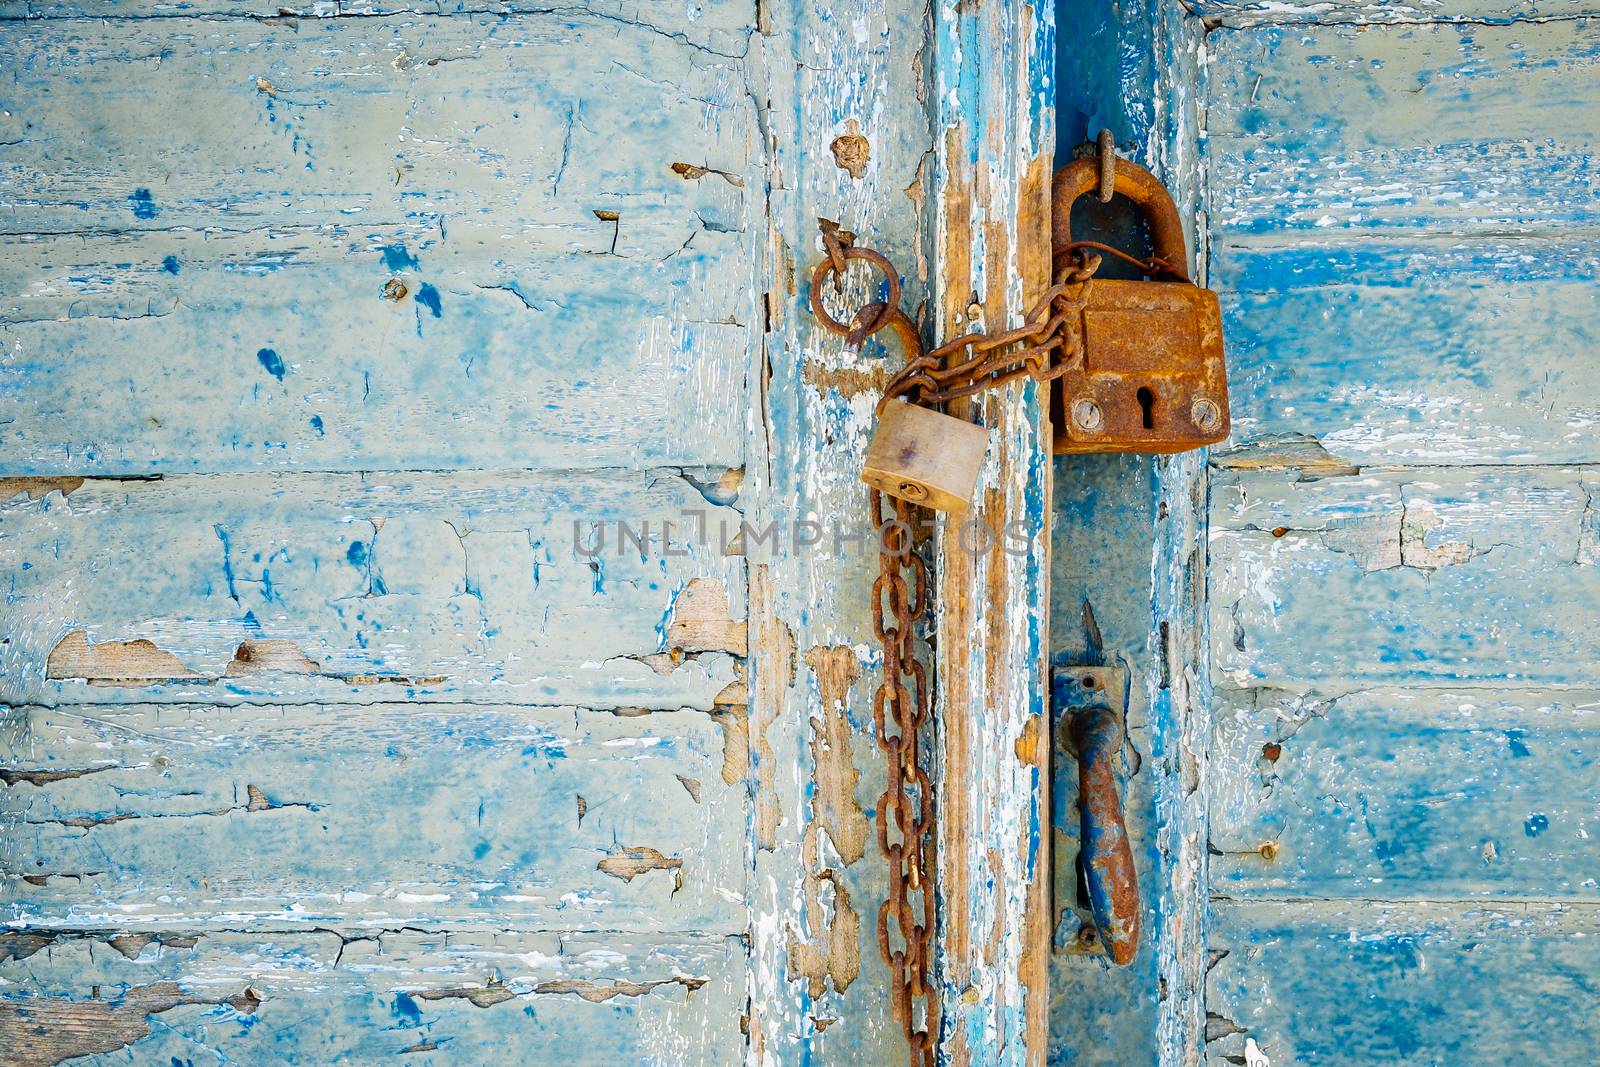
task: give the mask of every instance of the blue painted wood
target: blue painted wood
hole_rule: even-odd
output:
[[[703,712],[659,712],[632,718],[580,709],[428,705],[207,707],[132,704],[98,708],[20,709],[9,714],[0,747],[0,818],[4,821],[5,921],[35,931],[83,927],[127,930],[332,928],[344,930],[418,928],[740,932],[745,926],[743,856],[721,845],[744,826],[744,790],[723,780],[725,733]]]
[[[723,554],[740,523],[737,512],[710,504],[700,489],[710,481],[665,471],[541,475],[273,476],[86,482],[66,495],[18,496],[0,510],[0,558],[11,575],[0,692],[13,703],[372,701],[406,699],[707,710],[735,679],[735,659],[744,656],[743,558]],[[674,633],[675,618],[710,610],[710,632]],[[246,642],[278,642],[264,665],[239,652]],[[646,523],[652,538],[645,550],[626,537]],[[687,656],[653,659],[676,648]]]
[[[1204,806],[1194,787],[1205,730],[1203,701],[1190,690],[1190,667],[1202,660],[1202,628],[1192,590],[1199,564],[1192,551],[1202,522],[1203,464],[1191,457],[1173,461],[1136,456],[1066,456],[1056,458],[1052,598],[1052,657],[1056,663],[1092,662],[1101,657],[1129,672],[1128,737],[1121,757],[1125,811],[1144,904],[1141,952],[1128,967],[1112,968],[1077,937],[1089,914],[1075,907],[1077,838],[1076,777],[1071,761],[1058,751],[1053,785],[1056,917],[1051,979],[1050,1062],[1080,1064],[1191,1063],[1203,1046]],[[1085,123],[1062,133],[1070,146],[1109,126],[1123,153],[1155,169],[1168,184],[1186,220],[1193,220],[1201,192],[1203,165],[1198,153],[1202,75],[1199,61],[1202,27],[1177,4],[1062,5],[1058,86],[1062,123]],[[1093,612],[1103,651],[1089,641],[1083,619],[1086,602]],[[1198,269],[1203,270],[1204,242],[1191,239]]]
[[[327,931],[297,935],[213,932],[169,937],[162,943],[67,935],[45,948],[7,942],[0,965],[0,1042],[24,1064],[52,1063],[65,1056],[86,1064],[321,1063],[491,1064],[508,1062],[563,1063],[592,1067],[620,1063],[733,1065],[743,1062],[739,1018],[744,1006],[744,950],[738,938],[407,931],[342,938]]]
[[[1211,941],[1218,958],[1208,980],[1209,1043],[1207,1062],[1216,1066],[1246,1062],[1248,1041],[1266,1064],[1323,1065],[1365,1063],[1418,1067],[1586,1062],[1600,1035],[1592,1010],[1593,976],[1600,967],[1600,929],[1594,908],[1533,903],[1498,906],[1376,903],[1371,901],[1316,904],[1222,902],[1214,908]]]
[[[1600,575],[1592,501],[1600,488],[1587,468],[1511,468],[1388,470],[1304,482],[1283,471],[1228,471],[1213,479],[1210,590],[1212,660],[1220,681],[1236,686],[1266,684],[1337,691],[1354,685],[1472,683],[1496,686],[1565,684],[1591,677],[1595,666],[1594,629],[1600,619]]]
[[[1590,0],[1451,0],[1447,3],[1422,0],[1275,0],[1193,0],[1185,6],[1197,16],[1228,27],[1267,23],[1314,24],[1347,23],[1379,24],[1394,23],[1455,22],[1482,24],[1510,23],[1600,14],[1600,7]]]
[[[575,13],[571,16],[338,18],[281,26],[243,19],[44,20],[5,24],[0,61],[13,75],[0,92],[0,197],[7,236],[0,323],[7,344],[0,409],[12,474],[626,466],[655,463],[740,464],[743,425],[706,413],[744,407],[748,329],[757,318],[746,190],[754,188],[752,107],[740,64],[647,28]]]
[[[327,18],[367,15],[412,16],[551,14],[551,5],[535,0],[316,0],[293,8],[268,0],[3,0],[0,4],[0,18],[55,19],[219,17],[260,19],[297,33],[304,24]],[[560,6],[564,18],[591,16],[596,24],[640,28],[671,38],[679,38],[699,48],[733,57],[746,53],[757,16],[755,0],[719,0],[704,4],[682,4],[667,0],[576,0]]]
[[[1590,21],[1576,20],[1504,27],[1431,24],[1372,30],[1351,26],[1252,29],[1221,33],[1211,40],[1213,88],[1208,116],[1212,223],[1222,231],[1248,234],[1255,243],[1286,243],[1300,236],[1449,232],[1557,234],[1591,220],[1598,183],[1591,164],[1600,138],[1592,121],[1600,46]]]
[[[1231,693],[1217,710],[1209,768],[1211,866],[1215,890],[1232,897],[1409,898],[1436,900],[1479,898],[1595,900],[1600,894],[1600,836],[1593,831],[1600,791],[1595,762],[1600,746],[1600,705],[1593,690],[1525,691],[1421,688],[1300,696],[1265,689]]]
[[[1224,294],[1235,396],[1235,444],[1213,476],[1207,590],[1216,709],[1207,778],[1213,893],[1207,1051],[1209,1063],[1588,1063],[1596,1040],[1583,1009],[1594,972],[1593,739],[1595,586],[1594,367],[1594,35],[1586,4],[1469,4],[1428,11],[1366,3],[1295,7],[1204,2],[1225,27],[1206,39],[1213,56],[1210,126],[1213,255]]]
[[[706,413],[744,402],[750,262],[743,234],[698,228],[629,241],[618,256],[601,255],[612,235],[451,221],[443,231],[438,223],[290,226],[223,232],[186,229],[63,237],[0,237],[0,330],[8,356],[0,371],[0,411],[10,474],[126,474],[268,470],[589,468],[669,464],[739,466],[744,455],[742,426]],[[708,190],[695,207],[713,226],[741,228],[742,192],[715,175],[679,184]]]

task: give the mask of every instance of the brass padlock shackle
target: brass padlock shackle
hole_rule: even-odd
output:
[[[1183,281],[1190,281],[1186,269],[1187,251],[1182,221],[1170,195],[1160,181],[1150,171],[1130,161],[1116,158],[1114,191],[1128,197],[1141,209],[1149,225],[1156,258],[1168,268],[1172,276]],[[1101,159],[1089,155],[1058,169],[1052,180],[1052,233],[1053,271],[1059,275],[1073,251],[1070,220],[1072,205],[1083,195],[1100,187]]]

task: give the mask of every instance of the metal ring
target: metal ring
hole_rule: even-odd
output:
[[[835,273],[832,260],[824,258],[813,272],[810,297],[811,309],[820,322],[832,332],[845,336],[851,332],[853,326],[836,320],[824,307],[821,294],[824,282]],[[898,275],[892,263],[882,254],[870,248],[850,247],[843,250],[844,260],[862,259],[878,268],[888,282],[889,292],[883,303],[888,308],[899,307],[901,291]],[[870,335],[882,329],[891,319],[893,315],[883,314],[865,335]]]

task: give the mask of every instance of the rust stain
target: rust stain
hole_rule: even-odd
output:
[[[176,680],[198,679],[202,676],[186,667],[172,653],[162,650],[149,640],[111,641],[91,644],[85,629],[70,631],[56,644],[47,657],[46,677],[52,679],[84,679],[92,684],[111,685],[129,685]]]
[[[851,903],[849,893],[830,868],[818,869],[817,825],[813,824],[806,829],[802,842],[802,862],[806,872],[804,886],[806,925],[813,935],[811,940],[804,940],[789,926],[787,937],[788,966],[792,977],[807,979],[808,994],[814,999],[823,996],[830,981],[835,992],[843,993],[859,974],[861,965],[859,944],[860,920]],[[823,884],[831,886],[831,920],[824,902]]]
[[[681,871],[684,863],[680,857],[669,857],[653,847],[637,846],[622,849],[605,857],[598,862],[597,870],[629,883],[636,877],[654,870],[666,870]]]
[[[243,641],[237,648],[225,671],[226,675],[232,677],[250,675],[266,672],[277,672],[297,674],[317,674],[321,672],[320,664],[306,656],[296,643],[286,640],[258,639]]]
[[[846,132],[835,138],[830,145],[830,149],[839,168],[846,171],[855,180],[860,180],[864,175],[870,159],[871,152],[869,140],[860,133],[860,126],[857,120],[851,119],[846,121]]]
[[[670,651],[693,652],[722,651],[743,657],[748,654],[747,623],[730,619],[730,611],[725,587],[717,579],[697,578],[690,581],[678,595],[672,606],[672,612],[663,648]]]
[[[817,647],[809,651],[804,660],[815,674],[820,691],[821,717],[812,717],[813,736],[809,744],[813,760],[814,791],[812,796],[813,824],[823,826],[845,867],[863,857],[870,826],[854,796],[859,774],[852,760],[852,730],[846,714],[849,689],[861,677],[861,667],[853,650],[847,646]]]

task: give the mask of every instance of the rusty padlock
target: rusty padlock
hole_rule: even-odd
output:
[[[885,493],[931,509],[958,515],[966,511],[971,502],[988,444],[987,428],[898,399],[883,403],[862,471],[861,481]]]
[[[1174,453],[1224,441],[1230,425],[1219,303],[1215,294],[1188,280],[1183,225],[1170,195],[1154,175],[1132,162],[1115,160],[1115,191],[1135,202],[1147,220],[1162,281],[1136,281],[1095,278],[1081,313],[1081,357],[1057,380],[1051,397],[1055,453],[1106,452]],[[1052,244],[1057,274],[1077,254],[1070,231],[1071,206],[1082,195],[1100,186],[1100,160],[1087,156],[1056,171],[1052,188]]]

